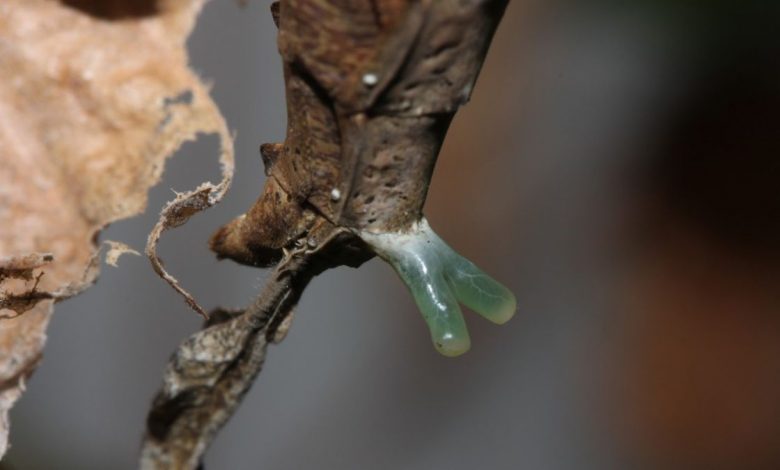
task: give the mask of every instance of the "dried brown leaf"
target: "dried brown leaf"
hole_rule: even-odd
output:
[[[39,360],[53,301],[73,295],[94,282],[97,275],[96,234],[109,223],[143,212],[149,188],[159,180],[165,159],[198,133],[218,133],[222,140],[223,180],[217,185],[206,184],[192,193],[181,195],[164,212],[160,225],[168,228],[184,220],[170,217],[171,207],[188,206],[196,210],[215,204],[228,188],[232,171],[232,141],[220,113],[196,75],[188,68],[185,41],[205,0],[112,1],[72,0],[1,0],[0,5],[0,266],[2,291],[27,298],[31,308],[12,319],[0,320],[0,457],[5,452],[8,428],[7,411],[21,394],[25,381]]]

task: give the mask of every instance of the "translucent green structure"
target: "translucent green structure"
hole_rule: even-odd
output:
[[[437,350],[445,356],[457,356],[466,352],[470,347],[470,339],[460,307],[459,302],[494,323],[503,324],[513,317],[516,309],[516,299],[512,293],[446,244],[431,228],[426,220],[422,218],[409,232],[389,233],[363,232],[361,236],[381,258],[390,263],[410,290],[430,330],[433,342]]]

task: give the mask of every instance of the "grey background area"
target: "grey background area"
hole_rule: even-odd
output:
[[[501,26],[471,102],[457,117],[442,153],[426,211],[434,227],[449,243],[515,291],[521,307],[515,320],[498,328],[467,312],[473,346],[469,354],[454,360],[437,355],[408,293],[389,267],[375,259],[358,270],[340,269],[320,275],[305,293],[286,341],[271,349],[265,369],[243,404],[206,454],[207,469],[598,469],[618,468],[619,454],[605,437],[594,402],[604,368],[608,367],[609,319],[599,303],[614,275],[609,244],[627,189],[612,180],[615,161],[627,161],[624,150],[645,118],[675,59],[664,51],[673,37],[639,9],[565,3],[513,1]],[[22,470],[134,468],[150,398],[159,386],[164,365],[178,342],[200,327],[200,319],[152,271],[146,258],[124,257],[118,269],[105,267],[97,285],[79,297],[56,306],[43,362],[12,415],[11,450],[5,465]],[[266,2],[213,1],[208,4],[189,42],[193,67],[214,86],[213,93],[236,137],[237,170],[233,188],[223,203],[163,237],[161,252],[167,266],[205,306],[243,307],[256,294],[266,272],[214,260],[205,243],[215,228],[247,209],[259,194],[264,178],[257,148],[262,143],[284,140],[285,112],[281,66]],[[141,249],[161,207],[174,190],[185,190],[218,175],[216,139],[208,136],[184,147],[167,165],[162,182],[151,191],[148,208],[142,216],[111,225],[100,237],[104,240],[119,240]]]

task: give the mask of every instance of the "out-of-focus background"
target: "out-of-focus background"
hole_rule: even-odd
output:
[[[426,210],[433,226],[453,246],[513,289],[520,303],[518,316],[500,328],[468,315],[474,348],[465,356],[454,360],[437,355],[409,295],[389,267],[375,260],[358,270],[342,269],[323,274],[307,290],[286,341],[273,349],[256,385],[207,455],[205,467],[216,469],[780,469],[780,16],[774,2],[610,1],[513,0],[497,34],[471,102],[456,118],[440,157]],[[169,354],[201,321],[153,272],[145,259],[129,257],[116,269],[106,267],[96,287],[56,308],[44,361],[12,415],[11,449],[4,468],[31,470],[133,468],[146,413]],[[213,229],[247,209],[258,195],[264,179],[257,146],[283,140],[285,119],[281,66],[267,2],[257,0],[243,7],[232,1],[210,1],[189,43],[194,68],[214,84],[213,93],[237,137],[237,171],[234,186],[225,202],[164,237],[161,252],[170,270],[207,306],[243,306],[254,296],[266,273],[213,259],[205,244]],[[206,138],[185,147],[169,164],[144,216],[112,225],[101,237],[142,247],[159,209],[173,194],[218,176],[216,139]]]

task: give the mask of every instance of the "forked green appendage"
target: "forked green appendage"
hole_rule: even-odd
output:
[[[389,261],[411,292],[430,330],[433,342],[438,351],[447,356],[456,356],[468,350],[470,346],[470,341],[467,329],[454,291],[449,284],[444,265],[441,261],[437,250],[401,250],[397,256],[385,258]]]
[[[461,256],[449,247],[444,246],[451,251],[450,269],[446,272],[458,300],[471,309],[493,323],[502,324],[510,320],[514,315],[517,307],[514,295],[504,286],[485,273],[467,259]]]
[[[490,321],[499,324],[505,323],[514,315],[516,308],[516,299],[510,291],[453,250],[432,230],[426,220],[422,219],[410,231],[401,233],[361,233],[361,237],[371,246],[378,255],[391,264],[409,289],[429,327],[434,345],[439,352],[447,356],[455,356],[465,353],[470,347],[469,336],[458,301]]]

